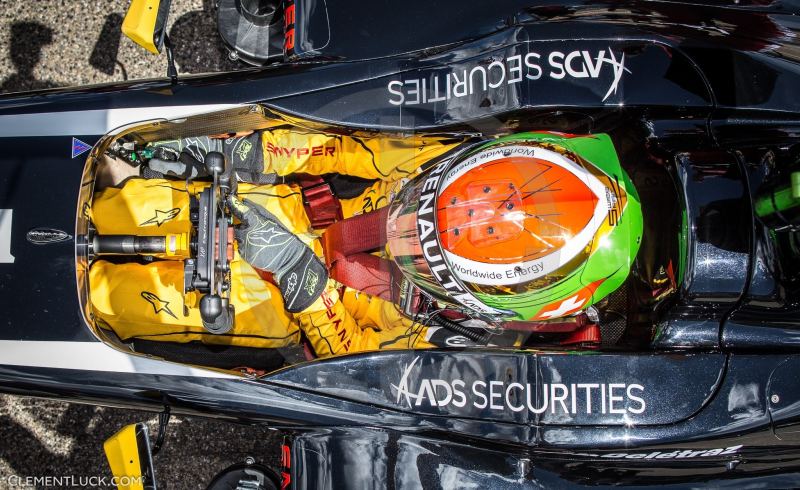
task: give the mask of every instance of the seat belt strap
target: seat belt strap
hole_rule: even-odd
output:
[[[399,271],[395,271],[396,267],[393,261],[367,253],[357,253],[336,261],[331,266],[329,270],[330,277],[349,288],[361,291],[372,296],[376,296],[388,301],[396,301],[399,286],[395,286],[393,279],[399,277]]]
[[[391,301],[396,301],[399,295],[399,281],[402,276],[393,261],[374,255],[368,252],[380,250],[386,243],[386,224],[388,216],[388,206],[378,210],[337,221],[328,227],[321,237],[326,262],[331,277],[350,288]]]
[[[378,210],[357,215],[336,222],[326,229],[322,236],[323,247],[326,251],[326,259],[329,265],[342,258],[360,252],[367,252],[381,249],[386,243],[386,225],[388,217],[388,208],[384,207]]]
[[[342,218],[341,204],[333,192],[330,186],[322,177],[315,175],[303,175],[299,177],[298,182],[301,187],[304,207],[313,229],[324,229]]]

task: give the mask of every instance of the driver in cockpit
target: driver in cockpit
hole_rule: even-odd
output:
[[[302,333],[318,356],[391,348],[420,348],[463,344],[464,337],[446,329],[419,324],[404,295],[417,290],[437,303],[498,320],[547,322],[581,315],[624,283],[641,237],[641,214],[634,188],[621,168],[608,136],[576,137],[547,133],[528,133],[467,147],[466,137],[376,137],[332,134],[282,126],[256,133],[195,138],[158,144],[161,150],[131,178],[99,192],[92,207],[93,222],[100,233],[130,233],[130,227],[155,227],[159,233],[188,226],[188,194],[204,174],[203,157],[210,151],[222,151],[232,162],[239,180],[238,196],[229,203],[237,222],[231,301],[237,309],[234,329],[225,336],[205,333],[191,298],[174,285],[182,283],[183,268],[168,261],[123,264],[100,261],[90,271],[91,289],[108,293],[91,295],[96,318],[120,337],[281,348],[299,342]],[[467,320],[461,327],[483,332],[481,320]],[[374,229],[385,230],[385,236],[374,238]],[[130,308],[131,297],[141,305],[139,309]],[[397,309],[400,301],[407,302],[403,313]],[[120,201],[139,203],[120,207]]]

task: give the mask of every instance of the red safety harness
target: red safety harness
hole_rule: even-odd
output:
[[[383,208],[346,219],[342,219],[341,205],[326,181],[318,176],[304,176],[299,180],[302,190],[304,207],[314,229],[326,229],[321,237],[326,263],[331,277],[347,287],[391,301],[396,301],[399,296],[399,281],[402,276],[394,262],[370,253],[382,249],[386,243],[386,223],[388,215],[388,208]]]
[[[389,301],[397,301],[399,297],[400,280],[402,276],[394,261],[374,255],[370,252],[382,250],[386,243],[386,223],[389,209],[385,207],[380,209],[337,222],[328,227],[321,237],[326,262],[331,277],[346,286]]]
[[[323,229],[342,219],[341,205],[338,199],[333,192],[330,186],[322,177],[315,175],[301,174],[297,181],[301,188],[305,211],[311,222],[312,228],[317,229]]]

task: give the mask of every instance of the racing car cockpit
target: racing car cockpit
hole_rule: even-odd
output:
[[[273,65],[257,70],[34,94],[5,99],[7,182],[20,183],[2,208],[9,288],[3,297],[10,317],[2,374],[7,391],[237,420],[283,431],[284,485],[401,486],[407,481],[453,486],[564,485],[686,484],[791,486],[797,480],[800,358],[800,120],[797,18],[786,4],[688,5],[670,2],[556,5],[436,3],[455,30],[441,29],[427,4],[400,13],[390,1],[357,8],[296,1],[285,3],[284,48]],[[80,317],[50,333],[74,307],[61,299],[72,284],[70,239],[57,206],[73,196],[80,182],[74,242]],[[41,186],[41,175],[58,161],[57,177],[73,186]],[[13,308],[34,293],[50,302]],[[142,19],[156,17],[146,2],[137,2]],[[75,164],[90,145],[81,180]],[[390,38],[418,26],[398,44]],[[139,39],[158,48],[153,32]],[[58,274],[43,275],[41,269],[58,265]],[[54,236],[62,245],[38,248]],[[128,440],[147,432],[126,430]],[[72,135],[72,160],[64,151]]]
[[[101,140],[88,160],[77,233],[87,238],[78,255],[79,281],[85,316],[97,335],[118,347],[179,362],[262,373],[309,358],[379,349],[509,349],[648,350],[667,329],[681,329],[668,312],[680,307],[692,246],[689,236],[690,218],[709,223],[735,212],[735,206],[706,208],[698,215],[688,211],[681,157],[650,145],[641,116],[624,111],[575,113],[544,111],[505,115],[489,131],[460,126],[434,132],[372,132],[303,119],[255,105],[172,121],[157,120],[129,126]],[[233,234],[240,221],[231,214],[230,196],[256,203],[287,224],[287,230],[325,259],[330,275],[329,290],[313,313],[287,311],[277,280],[243,261]],[[419,278],[440,277],[417,220],[435,183],[415,176],[442,173],[450,186],[436,198],[439,254],[462,274],[457,280],[463,292],[485,307],[470,308],[450,300],[441,280],[418,288]],[[344,257],[374,278],[366,284],[331,257]],[[480,166],[481,179],[465,183],[457,177],[468,161]],[[480,260],[483,246],[493,247],[493,260]],[[378,228],[389,236],[374,242],[369,230]],[[497,208],[504,220],[484,227]],[[354,217],[362,220],[358,228],[339,226]],[[348,318],[335,317],[340,302]],[[521,246],[510,237],[526,236]],[[538,160],[524,160],[534,149]],[[344,332],[348,320],[356,334]],[[711,165],[711,176],[722,171]]]

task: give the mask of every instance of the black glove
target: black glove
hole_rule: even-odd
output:
[[[254,183],[265,183],[263,178],[264,164],[263,149],[261,139],[261,132],[255,132],[249,135],[230,138],[223,140],[223,151],[240,181]]]
[[[262,174],[264,166],[263,159],[263,151],[259,132],[255,132],[248,135],[223,139],[202,136],[157,143],[157,153],[149,160],[147,169],[143,169],[142,175],[147,178],[168,176],[184,179],[194,179],[209,176],[205,164],[205,156],[212,151],[222,152],[237,174],[239,180],[256,183],[268,183],[272,181],[265,181]]]
[[[167,176],[185,179],[192,179],[208,176],[208,172],[204,163],[207,153],[213,151],[220,151],[224,148],[221,140],[205,137],[189,138],[158,143],[154,157],[149,160],[147,166],[151,172],[143,171],[143,176],[150,178],[152,174],[158,177]],[[178,158],[166,158],[173,155],[178,155]]]
[[[278,219],[261,206],[246,199],[243,202],[232,196],[227,200],[232,212],[242,223],[235,228],[235,235],[241,257],[252,266],[272,273],[283,296],[285,307],[289,312],[299,312],[310,306],[322,293],[326,288],[328,276],[325,266],[312,250],[290,231],[283,226]]]

